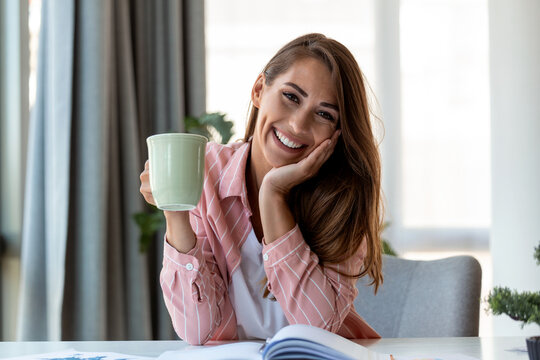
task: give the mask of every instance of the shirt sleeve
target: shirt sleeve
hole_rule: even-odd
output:
[[[165,240],[164,249],[163,266],[160,277],[160,281],[165,303],[172,320],[173,327],[180,338],[193,345],[203,344],[213,338],[221,338],[230,339],[236,336],[229,328],[227,331],[227,322],[233,314],[232,306],[226,294],[226,288],[207,240],[202,221],[196,212],[192,211],[190,215],[190,221],[197,238],[195,247],[187,253],[180,253]]]
[[[354,274],[358,273],[362,265],[365,252],[365,245],[361,246],[357,254],[343,263],[322,267],[317,256],[305,241],[297,224],[293,229],[267,246],[263,241],[263,258],[265,270],[269,281],[269,289],[281,305],[290,324],[307,324],[319,327],[332,332],[337,333],[350,310],[358,291],[354,284],[356,279],[352,279],[341,275],[338,273]]]

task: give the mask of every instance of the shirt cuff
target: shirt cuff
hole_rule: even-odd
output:
[[[262,249],[264,263],[265,267],[271,267],[275,266],[291,257],[306,251],[310,253],[310,247],[304,240],[303,236],[297,223],[294,228],[270,244],[265,244],[263,240],[263,251]],[[301,254],[299,258],[304,258]]]
[[[192,272],[194,277],[199,270],[202,263],[201,255],[202,253],[200,245],[198,239],[193,249],[186,253],[182,253],[177,250],[171,245],[167,241],[165,236],[164,241],[164,255],[163,259],[164,265],[167,264],[181,271]]]

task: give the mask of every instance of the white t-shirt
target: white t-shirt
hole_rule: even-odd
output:
[[[262,282],[266,275],[263,265],[262,252],[262,245],[258,240],[252,229],[241,249],[241,259],[239,268],[232,275],[232,281],[229,290],[229,296],[236,314],[237,324],[237,328],[239,340],[256,339],[266,339],[272,337],[281,328],[289,324],[279,303],[263,297],[264,290],[266,285]]]

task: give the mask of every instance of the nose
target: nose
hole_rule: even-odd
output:
[[[290,118],[289,123],[290,126],[293,131],[298,134],[302,134],[308,131],[310,126],[310,114],[306,111],[298,111]]]

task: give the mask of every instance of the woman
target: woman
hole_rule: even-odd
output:
[[[370,275],[376,288],[382,283],[380,233],[381,228],[380,159],[372,130],[362,73],[352,55],[343,45],[320,34],[308,34],[292,41],[279,50],[255,81],[251,94],[252,106],[244,141],[225,146],[209,142],[207,147],[204,190],[197,208],[190,212],[165,212],[167,227],[161,283],[165,301],[177,334],[191,344],[203,344],[207,341],[271,337],[280,328],[289,324],[302,323],[320,327],[349,338],[371,338],[379,336],[355,311],[352,304],[357,293],[355,283],[359,276]],[[154,203],[148,182],[148,161],[141,176],[141,192],[149,203]]]

